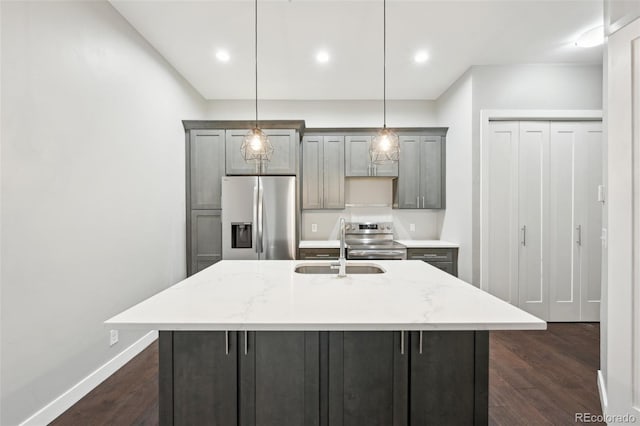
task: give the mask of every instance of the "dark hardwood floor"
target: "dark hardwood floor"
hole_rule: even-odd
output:
[[[493,425],[576,425],[575,413],[601,414],[596,378],[596,372],[599,366],[599,325],[592,323],[551,323],[546,331],[510,331],[492,332],[490,339],[490,362],[489,423]],[[52,423],[56,426],[99,425],[158,425],[158,350],[157,341],[126,365]]]

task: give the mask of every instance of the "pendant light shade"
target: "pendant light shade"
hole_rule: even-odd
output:
[[[248,162],[260,163],[264,161],[270,161],[273,153],[273,147],[266,135],[260,128],[255,127],[246,135],[241,147],[241,154],[245,161]]]
[[[255,48],[254,52],[255,68],[255,127],[247,133],[241,147],[241,154],[246,163],[255,163],[259,173],[263,162],[270,162],[273,152],[273,147],[265,133],[258,127],[258,55],[257,51],[258,47],[258,27],[257,0],[254,0],[254,36]]]
[[[398,161],[399,155],[399,140],[397,135],[385,126],[374,138],[371,144],[370,153],[371,159],[373,163],[380,164]]]
[[[392,131],[386,127],[386,0],[383,0],[383,127],[374,138],[370,146],[370,158],[373,163],[380,164],[398,161],[400,150],[398,136]]]

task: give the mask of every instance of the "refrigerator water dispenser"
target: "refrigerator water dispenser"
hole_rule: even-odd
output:
[[[246,223],[231,223],[231,248],[252,248],[252,223]]]

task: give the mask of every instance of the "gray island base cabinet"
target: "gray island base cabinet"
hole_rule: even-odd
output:
[[[488,418],[488,331],[396,331],[232,331],[160,331],[160,425],[281,426],[410,426],[435,425],[487,425]]]

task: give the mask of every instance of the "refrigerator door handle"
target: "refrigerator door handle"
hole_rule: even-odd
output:
[[[258,229],[258,236],[257,249],[259,253],[263,253],[263,189],[259,182],[258,187],[258,208],[257,206],[258,214],[257,223]]]
[[[254,186],[253,203],[253,212],[254,224],[256,232],[254,237],[255,243],[255,249],[256,253],[259,253],[258,236],[258,229],[259,231],[258,224],[258,204],[259,200],[258,195],[259,191],[258,186],[259,182],[256,182],[256,186]]]

